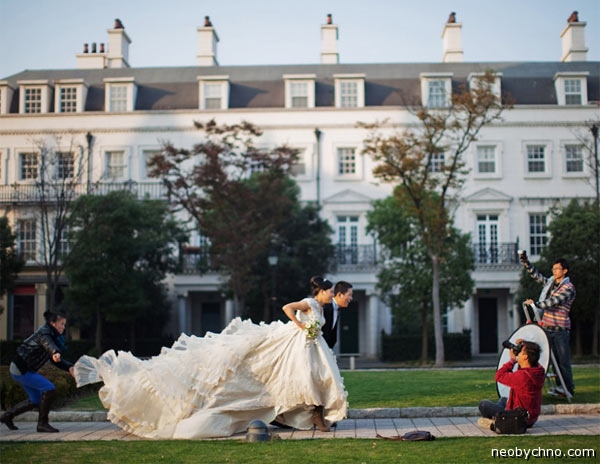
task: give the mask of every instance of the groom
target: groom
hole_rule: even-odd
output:
[[[339,320],[339,308],[347,308],[353,298],[353,291],[351,283],[340,281],[334,286],[334,297],[331,303],[323,306],[324,316],[326,321],[321,329],[324,338],[329,347],[333,349],[337,341],[337,324]]]

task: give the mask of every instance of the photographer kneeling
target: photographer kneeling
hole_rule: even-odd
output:
[[[495,416],[502,412],[524,407],[528,414],[526,422],[527,427],[533,426],[541,412],[542,390],[545,379],[545,369],[538,363],[540,356],[540,346],[536,343],[519,339],[515,345],[509,350],[511,359],[498,369],[495,375],[495,381],[510,387],[509,398],[501,397],[498,402],[483,400],[479,403],[479,409],[482,417],[477,423],[483,427],[494,430]],[[517,362],[520,368],[513,372],[514,367]]]

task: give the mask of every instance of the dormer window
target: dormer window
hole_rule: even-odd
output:
[[[229,108],[229,76],[198,76],[199,88],[199,109],[204,110],[221,110]]]
[[[472,90],[483,84],[482,79],[485,75],[485,73],[472,73],[466,78],[469,84],[469,88]],[[501,99],[501,81],[502,73],[494,73],[494,80],[491,84],[491,88],[490,89],[496,98]]]
[[[566,72],[562,73],[557,73],[554,77],[556,95],[558,105],[588,105],[587,94],[587,80],[588,72],[576,73],[578,72]]]
[[[134,110],[134,103],[136,98],[137,88],[133,77],[129,78],[110,78],[104,79],[105,85],[105,108],[107,112],[128,112]]]
[[[333,76],[335,83],[335,106],[340,108],[365,107],[365,95],[364,88],[365,74],[339,74]]]
[[[74,79],[72,80],[61,80],[55,82],[55,107],[54,111],[57,113],[62,113],[83,112],[87,95],[87,87],[82,79]]]
[[[421,84],[422,105],[431,108],[441,108],[450,106],[451,102],[452,88],[452,73],[444,73],[440,74],[434,73],[424,73],[420,74]]]
[[[0,81],[0,114],[8,114],[10,111],[10,103],[11,103],[14,90],[8,83],[7,81]]]
[[[22,114],[33,114],[48,113],[50,104],[50,86],[48,80],[37,80],[35,81],[18,81],[17,83],[19,87],[20,95],[20,105],[19,112]]]
[[[315,108],[315,83],[316,75],[312,74],[308,74],[306,75],[284,75],[283,78],[285,82],[285,108]]]

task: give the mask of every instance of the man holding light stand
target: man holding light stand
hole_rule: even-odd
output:
[[[532,299],[527,299],[524,304],[534,306],[539,312],[539,325],[543,328],[547,335],[551,349],[555,357],[564,383],[549,391],[553,396],[566,396],[570,397],[574,395],[574,385],[571,366],[570,343],[570,310],[576,295],[575,287],[568,276],[569,266],[566,260],[562,258],[556,259],[552,266],[552,277],[545,277],[531,264],[524,250],[518,250],[519,258],[531,277],[544,286],[537,302]]]

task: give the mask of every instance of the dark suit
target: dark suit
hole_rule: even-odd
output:
[[[327,304],[323,306],[323,310],[325,319],[325,323],[321,328],[323,336],[326,342],[332,350],[337,341],[337,324],[340,318],[339,315],[339,306],[338,309],[338,317],[336,321],[335,325],[333,325],[333,319],[334,315],[333,310],[333,301],[331,304]]]

